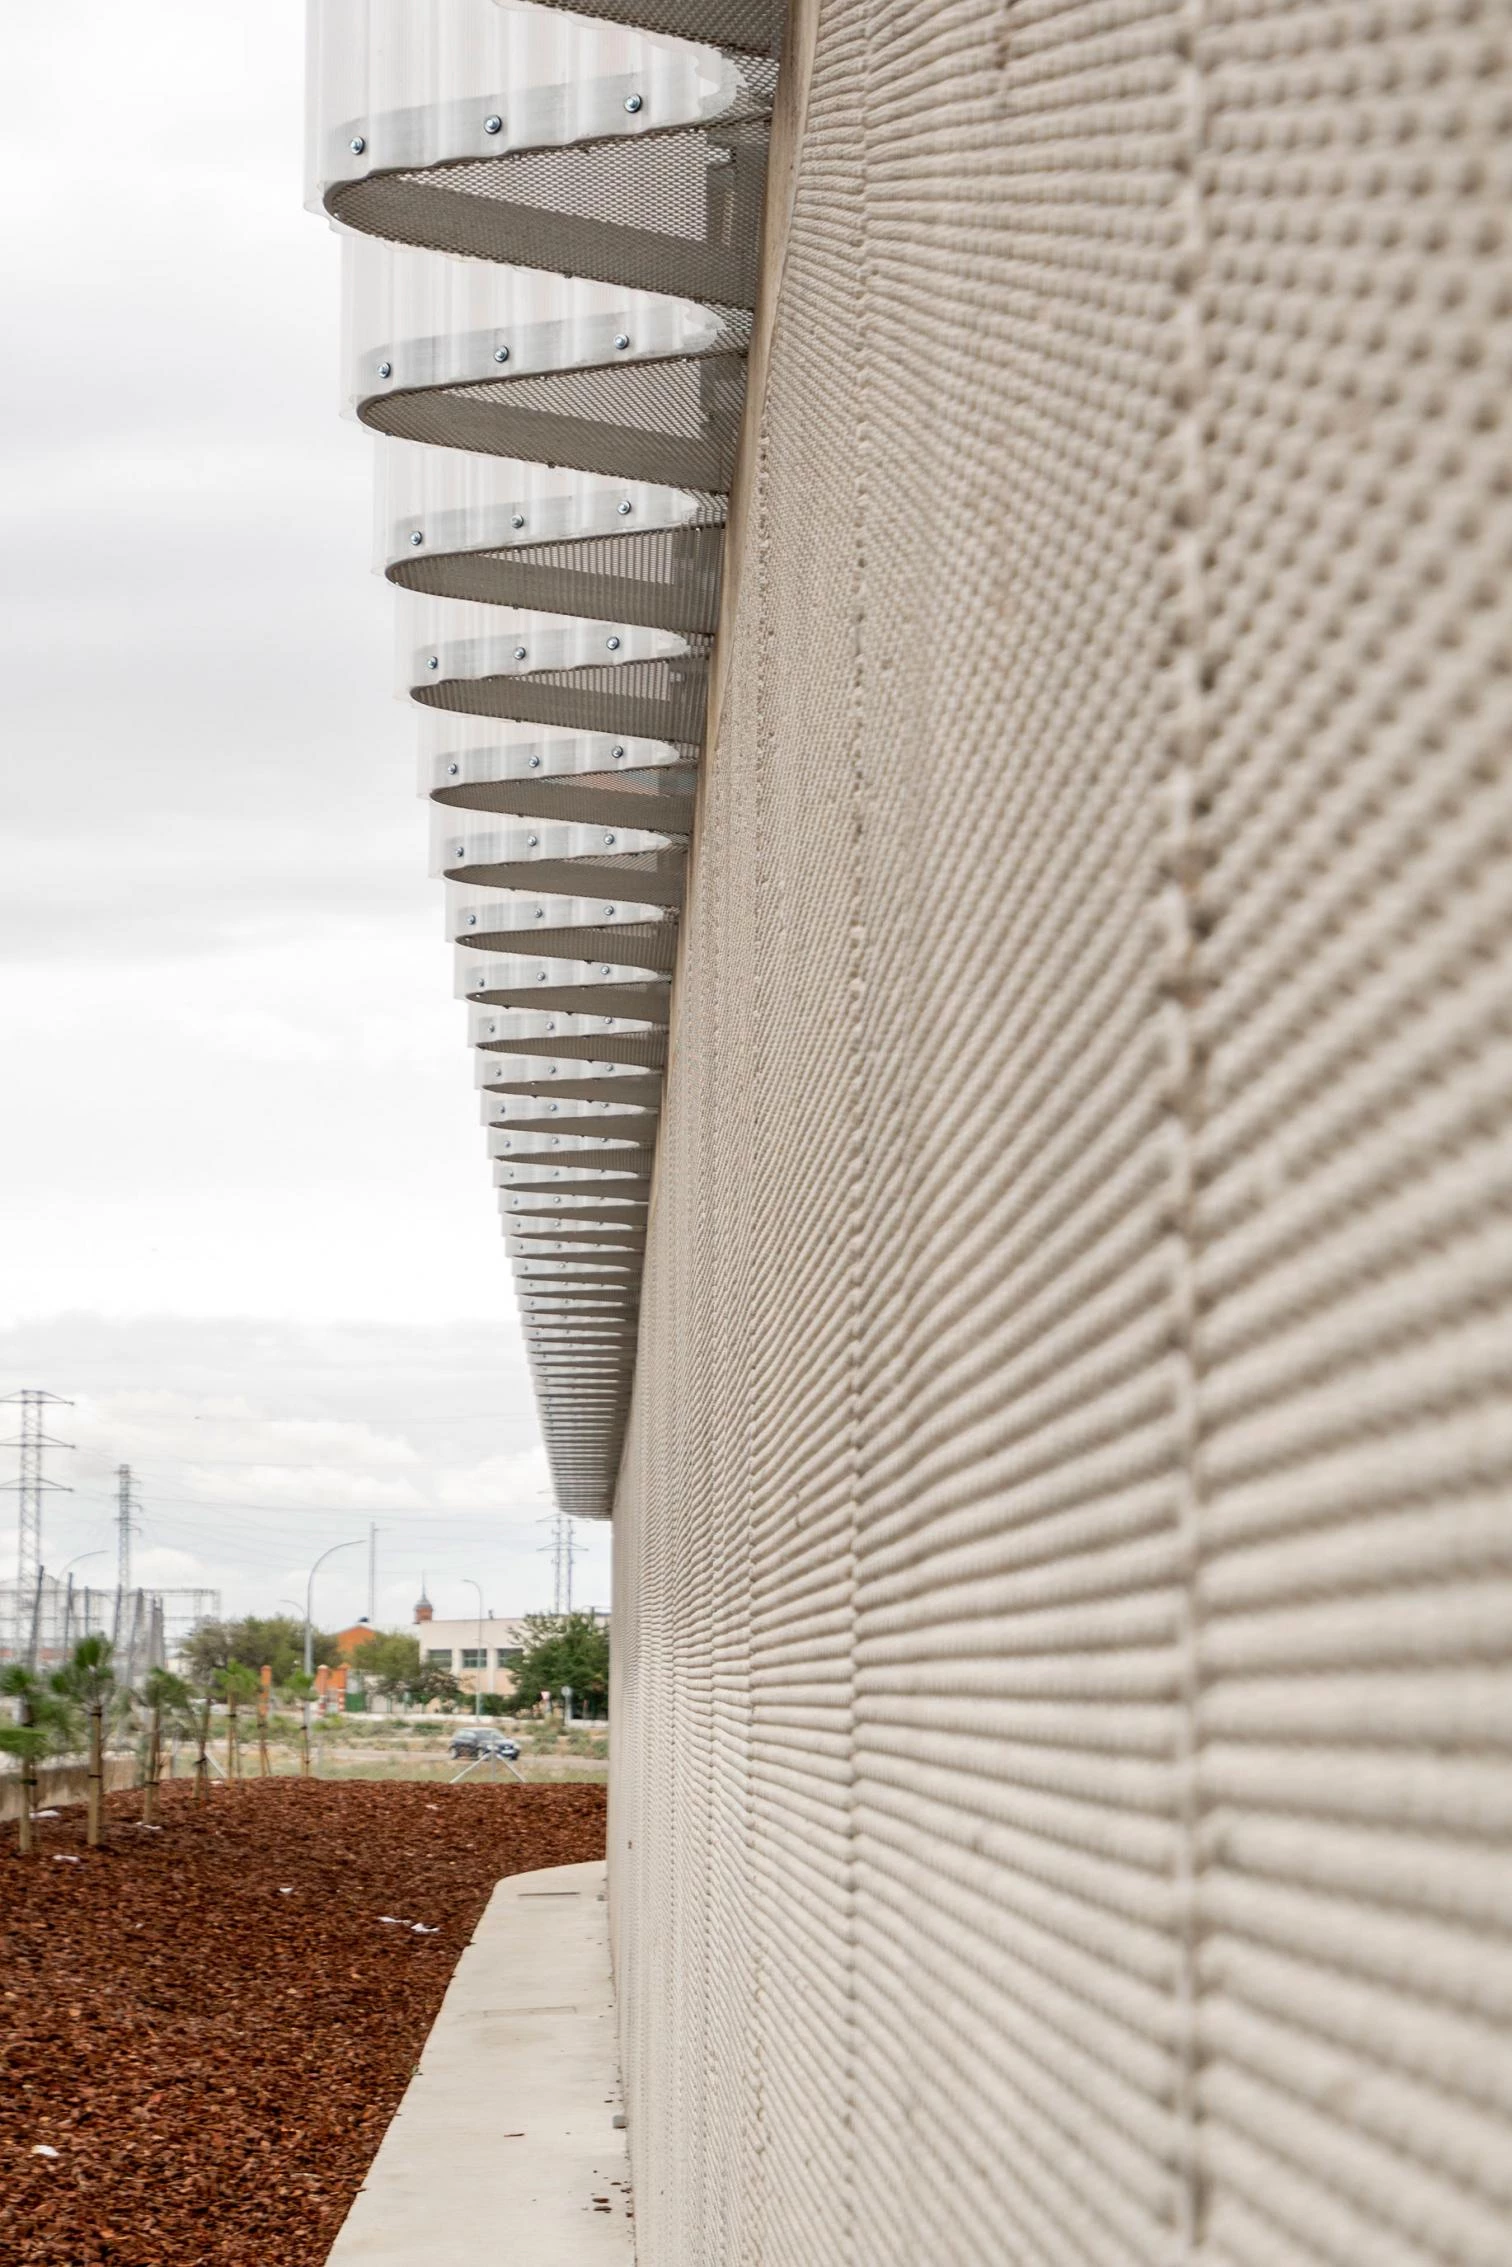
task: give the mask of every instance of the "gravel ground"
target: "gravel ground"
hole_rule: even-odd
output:
[[[412,2072],[453,1968],[497,1878],[604,1854],[604,1792],[596,1787],[267,1780],[220,1790],[198,1807],[187,1785],[163,1789],[160,1832],[142,1829],[138,1795],[111,1797],[107,1848],[87,1852],[78,1810],[43,1825],[40,1857],[0,1856],[0,2261],[28,2267],[320,2267]]]

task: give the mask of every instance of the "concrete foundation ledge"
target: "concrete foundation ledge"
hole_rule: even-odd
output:
[[[535,2267],[633,2267],[634,2245],[625,2134],[614,2125],[619,2103],[603,1862],[525,1873],[499,1882],[451,1982],[418,2067],[328,2258],[328,2267],[487,2267],[491,2261],[527,2261]]]

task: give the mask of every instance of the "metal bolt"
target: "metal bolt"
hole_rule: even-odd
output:
[[[364,154],[367,145],[364,136],[358,135],[350,139],[349,148],[352,154],[359,156]]]
[[[386,360],[378,363],[378,374],[380,379],[387,380],[392,376],[392,363]]]
[[[606,641],[607,650],[616,651],[620,649],[621,641],[617,635],[611,635]]]
[[[421,531],[412,531],[408,539],[411,547],[419,547],[423,545],[424,537]]]
[[[513,528],[517,530],[523,529],[526,524],[525,515],[518,513],[513,514],[511,523]]]
[[[542,760],[539,755],[531,755],[528,760],[528,764],[529,768],[534,769],[540,768]]]
[[[501,345],[494,350],[493,358],[495,362],[502,365],[508,362],[510,358],[510,351],[508,347]]]
[[[611,905],[605,908],[605,915],[610,918],[614,917],[617,909]]]
[[[537,976],[537,982],[544,983],[548,981],[547,971],[541,970]]]
[[[453,762],[448,765],[448,776],[455,778],[460,773],[460,766],[457,762]]]
[[[628,499],[620,502],[617,508],[619,516],[630,516],[632,512],[632,505]]]
[[[513,654],[513,658],[517,661],[524,661],[527,657],[527,648],[520,646],[514,649]]]
[[[625,97],[624,108],[628,113],[635,114],[643,108],[643,98],[640,94],[636,93]]]
[[[427,671],[436,671],[439,667],[439,658],[435,655],[427,657],[426,665]]]
[[[502,130],[503,120],[498,114],[492,114],[484,120],[484,132],[491,136],[499,134]]]
[[[527,845],[532,848],[539,846],[539,836],[532,834],[527,837]]]
[[[612,749],[612,757],[616,760],[623,759],[626,753],[626,747],[622,744],[616,744]]]
[[[613,343],[616,349],[622,351],[628,349],[631,343],[628,334],[621,333],[616,336]]]
[[[544,909],[538,907],[535,911],[534,918],[539,919],[544,919]]]
[[[476,914],[469,914],[467,917],[467,926],[476,926],[478,918]]]
[[[613,846],[617,840],[613,833],[607,833],[604,837],[604,842],[606,846]]]

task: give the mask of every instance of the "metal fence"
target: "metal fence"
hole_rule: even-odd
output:
[[[138,1588],[127,1590],[92,1588],[41,1573],[35,1583],[0,1582],[0,1663],[23,1661],[43,1671],[61,1667],[77,1643],[86,1636],[104,1635],[112,1641],[119,1678],[135,1686],[150,1667],[166,1662],[164,1601],[161,1595]]]

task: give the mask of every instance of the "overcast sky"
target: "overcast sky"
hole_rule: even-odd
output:
[[[550,1603],[546,1479],[426,842],[409,719],[391,696],[391,597],[371,572],[370,441],[337,415],[338,245],[300,205],[303,0],[60,1],[6,12],[2,30],[5,352],[0,361],[5,868],[0,904],[1,1194],[0,1392],[36,1385],[75,1399],[55,1428],[79,1447],[51,1465],[77,1492],[47,1505],[46,1563],[108,1545],[113,1466],[129,1460],[142,1483],[141,1579],[222,1587],[228,1611],[299,1599],[312,1554],[381,1520],[379,1619],[406,1621],[423,1570],[440,1611],[473,1612],[472,1575],[501,1615]],[[316,1610],[330,1624],[366,1609],[366,1560],[351,1551],[322,1574]],[[580,1599],[607,1605],[607,1532],[581,1525]],[[14,1567],[13,1497],[0,1500],[0,1572]]]

